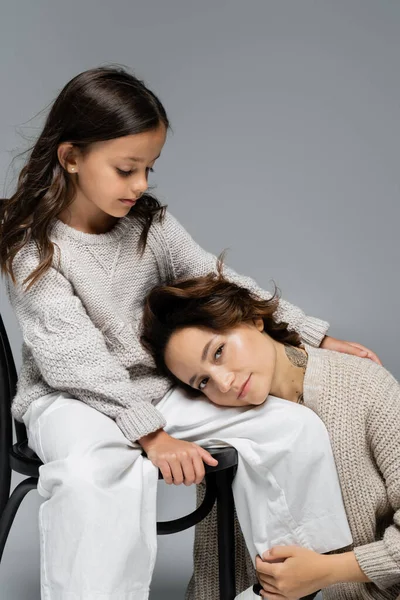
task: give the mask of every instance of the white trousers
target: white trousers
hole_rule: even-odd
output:
[[[38,492],[46,500],[40,505],[39,522],[41,553],[41,600],[147,600],[156,556],[156,498],[158,471],[150,461],[142,456],[140,446],[126,438],[113,420],[64,392],[55,392],[32,402],[24,417],[29,445],[44,463],[39,472]],[[196,399],[188,398],[182,390],[174,389],[156,405],[169,422],[165,430],[172,436],[205,445],[231,444],[238,450],[239,462],[233,488],[237,515],[252,559],[274,544],[296,544],[325,552],[347,546],[352,540],[344,510],[338,479],[327,432],[321,420],[308,408],[271,396],[261,407],[225,408],[213,405],[203,397]]]

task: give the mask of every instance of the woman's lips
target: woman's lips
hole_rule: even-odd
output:
[[[238,399],[244,398],[247,394],[249,390],[250,386],[251,377],[251,373],[248,378],[245,382],[240,391],[239,396],[238,394]]]

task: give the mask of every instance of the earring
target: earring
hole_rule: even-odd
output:
[[[71,172],[75,171],[75,167],[71,167]]]

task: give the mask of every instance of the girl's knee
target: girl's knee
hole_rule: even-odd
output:
[[[132,480],[140,476],[140,472],[136,473],[133,468],[135,462],[140,454],[140,450],[134,450],[129,446],[106,444],[99,445],[82,454],[74,453],[65,458],[49,462],[41,466],[39,470],[41,486],[51,495],[59,489],[81,491],[85,489],[109,490],[118,488],[119,493],[125,488],[132,486]]]

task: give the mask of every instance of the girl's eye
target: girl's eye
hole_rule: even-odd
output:
[[[208,380],[208,378],[203,378],[205,379],[201,380],[198,386],[198,389],[202,391],[204,390],[207,384]]]
[[[131,175],[136,171],[132,170],[129,170],[127,171],[117,168],[117,172],[123,177],[127,177]],[[149,173],[149,172],[154,173],[154,169],[152,168],[146,168],[146,172]]]
[[[118,168],[117,167],[117,171],[121,176],[126,177],[130,176],[133,172],[133,170],[125,171]]]
[[[223,343],[216,351],[214,356],[217,361],[220,357],[221,357],[224,346]]]

